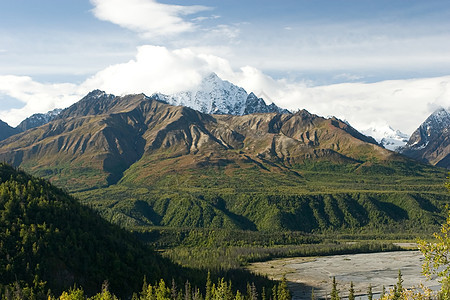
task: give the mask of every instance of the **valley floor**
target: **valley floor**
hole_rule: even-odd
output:
[[[353,281],[357,298],[363,297],[367,294],[368,284],[372,285],[374,294],[381,293],[383,284],[387,291],[397,282],[398,270],[401,270],[404,280],[403,287],[410,288],[422,284],[433,289],[437,290],[440,286],[436,279],[428,281],[421,273],[421,269],[423,257],[419,251],[398,251],[392,252],[361,254],[338,255],[312,258],[308,257],[290,258],[273,260],[265,262],[253,263],[247,268],[253,272],[261,274],[267,274],[270,278],[279,280],[285,275],[294,299],[311,299],[311,291],[313,287],[316,298],[322,298],[329,297],[332,285],[332,278],[335,277],[342,296],[346,296],[350,287],[350,282]]]

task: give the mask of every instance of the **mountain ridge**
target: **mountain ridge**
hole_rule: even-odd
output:
[[[431,114],[414,132],[405,146],[401,148],[399,152],[414,159],[434,165],[450,169],[450,114],[445,108],[440,108]]]
[[[57,117],[59,115],[58,114],[63,110],[58,108],[44,113],[36,113],[22,121],[16,128],[22,130],[20,131],[25,131],[29,129],[41,126],[48,123]]]
[[[6,139],[11,136],[19,132],[19,130],[8,125],[7,123],[0,120],[0,141]]]
[[[345,152],[349,145],[339,144],[336,140],[340,134],[348,135],[344,140],[357,146],[367,143],[372,145],[377,152],[384,152],[380,157],[394,155],[375,145],[376,141],[361,134],[350,126],[335,118],[327,119],[313,115],[305,110],[292,114],[255,114],[243,116],[219,115],[206,115],[186,107],[171,106],[141,94],[118,97],[94,90],[79,102],[62,111],[54,121],[43,126],[18,135],[0,145],[3,150],[0,156],[15,165],[20,165],[24,159],[28,160],[37,152],[41,152],[41,156],[48,156],[52,153],[62,152],[69,156],[67,160],[77,160],[77,152],[83,154],[89,146],[97,148],[91,155],[97,156],[97,171],[110,171],[111,178],[106,182],[114,182],[126,168],[139,159],[144,153],[161,152],[160,150],[170,148],[171,156],[205,153],[212,159],[218,154],[246,160],[245,155],[239,155],[226,151],[240,149],[254,160],[271,160],[282,167],[303,160],[307,157],[317,157],[324,154],[321,144],[325,147],[330,155],[358,161],[358,155]],[[243,149],[245,137],[248,135],[250,144],[254,143],[253,139],[258,136],[264,136],[255,152]],[[92,134],[82,134],[82,137],[69,137],[72,132],[83,126]],[[296,132],[298,126],[303,126],[305,131],[301,133]],[[321,127],[311,131],[316,125]],[[16,141],[22,144],[16,147]]]
[[[55,109],[46,113],[38,113],[31,116],[23,120],[18,126],[14,127],[9,126],[8,124],[0,120],[0,141],[9,138],[9,137],[27,130],[44,125],[55,119],[62,110],[63,109]]]

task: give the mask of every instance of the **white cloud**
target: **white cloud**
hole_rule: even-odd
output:
[[[94,15],[100,20],[109,21],[120,26],[140,33],[149,38],[157,36],[162,36],[180,33],[193,30],[195,26],[194,23],[184,20],[182,16],[190,15],[211,9],[204,6],[188,6],[161,4],[153,0],[91,0],[91,3],[95,6],[93,10]]]
[[[63,108],[68,106],[81,98],[85,92],[76,85],[68,83],[58,84],[45,84],[34,81],[31,77],[25,76],[18,76],[9,75],[5,76],[0,76],[0,93],[18,100],[24,104],[23,108],[3,110],[0,107],[0,119],[6,122],[12,126],[16,126],[24,119],[35,113],[43,113],[56,108]]]
[[[247,89],[258,92],[263,91],[280,106],[295,110],[303,107],[311,112],[324,116],[333,115],[348,121],[359,130],[366,129],[374,124],[387,124],[410,135],[434,110],[440,107],[450,107],[450,76],[420,79],[383,81],[374,83],[348,83],[320,86],[309,86],[300,82],[288,82],[284,80],[274,80],[258,70],[247,67],[242,69],[238,77],[237,82]]]
[[[285,89],[278,89],[272,94],[268,94],[274,99],[280,99],[279,104],[292,108],[303,107],[315,113],[323,115],[334,115],[349,122],[358,129],[364,129],[372,122],[388,124],[394,128],[410,134],[435,110],[439,107],[450,107],[450,91],[447,86],[450,81],[450,76],[422,79],[400,80],[384,81],[373,83],[349,83],[312,87],[302,87],[295,84],[287,84]]]
[[[257,68],[246,66],[235,70],[227,60],[210,54],[199,53],[192,49],[170,50],[164,47],[144,46],[138,48],[136,57],[128,62],[111,66],[99,72],[78,86],[71,84],[44,84],[36,82],[28,77],[0,76],[0,92],[26,103],[25,108],[6,111],[0,110],[0,118],[11,124],[16,124],[24,118],[36,112],[42,112],[58,107],[68,106],[92,90],[97,88],[118,95],[143,92],[148,95],[159,92],[168,94],[190,89],[200,82],[201,78],[211,72],[216,72],[220,77],[243,87],[249,92],[254,91],[257,95],[265,94],[278,105],[292,110],[303,109],[324,116],[334,115],[349,122],[358,129],[364,129],[374,124],[387,124],[410,135],[437,107],[450,107],[450,76],[419,79],[382,81],[373,83],[347,83],[319,86],[312,86],[304,82],[293,82],[285,79],[275,80]]]
[[[117,95],[143,92],[150,95],[156,92],[171,93],[191,88],[200,82],[203,76],[211,71],[208,60],[189,49],[182,49],[170,51],[167,48],[147,45],[139,47],[137,52],[136,59],[125,63],[111,66],[99,72],[92,77],[86,80],[81,86],[93,89],[98,88]]]

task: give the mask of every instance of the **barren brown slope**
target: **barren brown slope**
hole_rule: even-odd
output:
[[[111,106],[109,111],[85,116],[74,113],[74,117],[60,118],[43,126],[26,131],[0,143],[0,159],[16,166],[20,166],[38,175],[51,179],[58,185],[72,189],[84,189],[105,186],[114,182],[120,177],[122,172],[135,161],[140,158],[144,144],[141,135],[145,131],[144,124],[138,105],[145,98],[144,94],[125,97],[118,105]],[[127,104],[125,108],[119,105]],[[72,105],[68,110],[74,109]]]
[[[78,103],[63,111],[58,119],[43,126],[26,131],[0,143],[0,159],[52,180],[58,185],[77,190],[108,186],[117,182],[122,178],[123,172],[133,165],[134,177],[140,181],[150,181],[167,173],[200,168],[205,166],[234,164],[238,167],[243,165],[254,166],[271,171],[285,171],[308,160],[326,160],[335,163],[349,163],[382,162],[388,160],[403,160],[399,156],[376,145],[373,140],[364,136],[338,119],[327,119],[311,114],[304,110],[294,114],[257,114],[242,116],[218,115],[207,115],[185,107],[172,106],[149,98],[142,94],[117,97],[94,91]]]

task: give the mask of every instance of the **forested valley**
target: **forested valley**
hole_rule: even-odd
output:
[[[242,269],[249,262],[266,260],[279,257],[306,256],[400,250],[388,240],[408,239],[412,236],[398,234],[386,235],[377,242],[377,234],[362,233],[358,235],[343,234],[339,235],[292,232],[279,233],[215,229],[186,229],[162,228],[151,230],[127,231],[102,219],[96,211],[80,204],[78,200],[45,180],[34,177],[5,164],[0,164],[0,196],[1,274],[0,291],[2,299],[37,299],[58,297],[62,299],[112,299],[116,298],[155,299],[290,299],[285,279],[277,284],[263,276],[254,275]],[[422,247],[432,263],[434,248],[424,240]],[[450,219],[442,230],[446,235]],[[430,265],[428,271],[432,271],[434,266]],[[428,241],[430,236],[423,235]],[[445,280],[442,288],[447,287]],[[448,242],[444,237],[442,243]],[[385,296],[390,297],[388,291]]]

